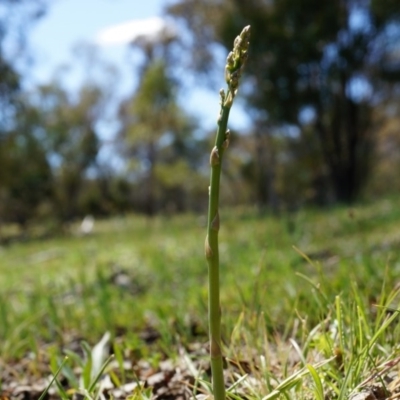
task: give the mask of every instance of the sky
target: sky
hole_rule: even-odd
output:
[[[160,15],[166,0],[147,0],[143,1],[121,0],[54,0],[50,4],[47,13],[36,25],[32,30],[30,37],[30,44],[36,56],[35,76],[42,81],[50,77],[56,66],[71,60],[71,51],[78,44],[83,42],[90,43],[95,43],[96,36],[103,30],[115,25],[131,20],[139,20]],[[117,63],[121,62],[120,56],[124,52],[123,45],[106,48],[104,54]]]
[[[114,64],[122,71],[122,85],[127,92],[133,87],[132,74],[135,60],[132,56],[132,51],[127,44],[131,35],[140,30],[148,33],[159,26],[162,11],[166,4],[167,0],[146,0],[142,1],[124,0],[52,0],[45,16],[37,22],[30,34],[29,45],[34,57],[31,84],[49,82],[58,67],[73,60],[72,51],[79,43],[88,43],[97,45],[101,57]],[[219,86],[212,91],[197,87],[190,91],[189,96],[185,98],[185,108],[191,113],[200,118],[202,127],[206,130],[214,127],[219,107]],[[239,105],[235,105],[235,109],[231,114],[232,127],[238,129],[244,129],[248,122],[245,113]],[[72,87],[75,78],[72,74],[69,78],[69,83]]]

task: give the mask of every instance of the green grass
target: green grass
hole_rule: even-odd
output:
[[[397,310],[399,302],[397,292],[400,275],[400,198],[395,198],[358,206],[321,211],[305,210],[293,215],[263,216],[249,209],[223,210],[220,235],[222,332],[226,355],[230,364],[231,381],[242,379],[231,391],[231,398],[239,397],[243,390],[255,399],[268,399],[281,394],[287,398],[345,398],[384,363],[399,356],[399,333],[397,313],[387,310],[388,305]],[[43,241],[16,243],[0,248],[0,339],[2,344],[1,359],[5,363],[30,358],[30,369],[40,376],[44,361],[55,371],[64,357],[63,349],[75,341],[86,340],[91,347],[109,330],[113,337],[114,352],[130,352],[156,366],[164,358],[178,359],[180,348],[190,349],[191,344],[207,342],[207,269],[203,252],[205,218],[197,216],[159,217],[152,220],[134,215],[96,222],[94,235],[83,237],[68,234]],[[126,286],[116,284],[111,277],[116,270],[124,270],[130,280]],[[152,344],[146,336],[151,329],[157,332],[158,337]]]

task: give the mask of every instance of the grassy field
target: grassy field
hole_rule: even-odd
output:
[[[71,398],[82,392],[88,398],[129,398],[186,399],[190,393],[207,394],[209,375],[207,355],[207,270],[204,254],[205,218],[197,216],[158,217],[151,220],[132,215],[96,222],[93,234],[84,237],[74,234],[76,227],[71,227],[71,233],[45,240],[11,244],[0,248],[0,331],[1,349],[0,398],[12,398],[22,385],[33,399],[47,384],[50,371],[56,372],[65,355],[69,356],[60,373],[58,387],[49,392],[51,398]],[[251,209],[222,211],[220,236],[222,321],[229,395],[233,399],[270,399],[280,397],[290,399],[374,399],[397,398],[397,365],[400,359],[397,291],[400,287],[400,197],[348,208],[320,211],[301,211],[293,215],[261,216]],[[95,367],[91,350],[106,332],[111,332],[109,353],[115,354],[100,378],[94,378]],[[104,387],[105,375],[109,380],[109,388]],[[154,382],[157,375],[161,383]]]

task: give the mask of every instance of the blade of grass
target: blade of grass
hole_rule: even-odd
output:
[[[44,400],[50,388],[57,378],[61,371],[68,359],[66,356],[58,369],[51,380],[49,384],[41,395],[38,400]]]
[[[315,398],[318,400],[323,400],[325,399],[323,387],[321,380],[318,373],[317,372],[313,366],[309,364],[306,364],[306,368],[308,369],[313,380],[314,381],[315,389],[314,394],[315,392]]]
[[[92,381],[88,389],[89,394],[90,393],[94,390],[95,386],[100,379],[105,369],[114,358],[114,355],[112,355],[104,362],[103,366],[100,369],[97,374]]]
[[[268,395],[263,397],[262,400],[272,400],[277,398],[292,388],[302,380],[306,375],[310,374],[310,371],[305,367],[293,374],[284,380]],[[336,358],[332,357],[319,363],[314,366],[314,369],[317,369],[327,364]]]

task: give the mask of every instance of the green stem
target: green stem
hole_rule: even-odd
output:
[[[230,110],[230,106],[224,106],[222,103],[215,144],[210,157],[211,169],[209,196],[208,225],[206,243],[206,257],[208,262],[209,274],[209,322],[210,352],[211,362],[213,391],[215,400],[225,400],[225,389],[223,373],[223,363],[221,345],[221,322],[220,299],[219,268],[219,247],[218,243],[219,221],[219,198],[220,184],[221,166],[223,151],[223,144],[226,139],[227,126]]]
[[[228,55],[225,70],[225,78],[228,85],[228,89],[226,95],[222,89],[220,93],[221,99],[221,109],[218,121],[218,126],[215,145],[210,154],[210,162],[211,168],[209,194],[208,224],[206,241],[205,242],[205,253],[208,264],[209,274],[209,322],[210,352],[212,376],[212,383],[214,400],[225,400],[225,388],[223,372],[223,359],[222,354],[221,331],[220,289],[219,276],[219,255],[218,236],[220,224],[219,215],[219,198],[221,169],[223,154],[229,143],[229,133],[227,127],[230,109],[237,91],[242,70],[247,59],[248,41],[250,33],[250,26],[244,28],[240,35],[235,39],[233,51]]]

